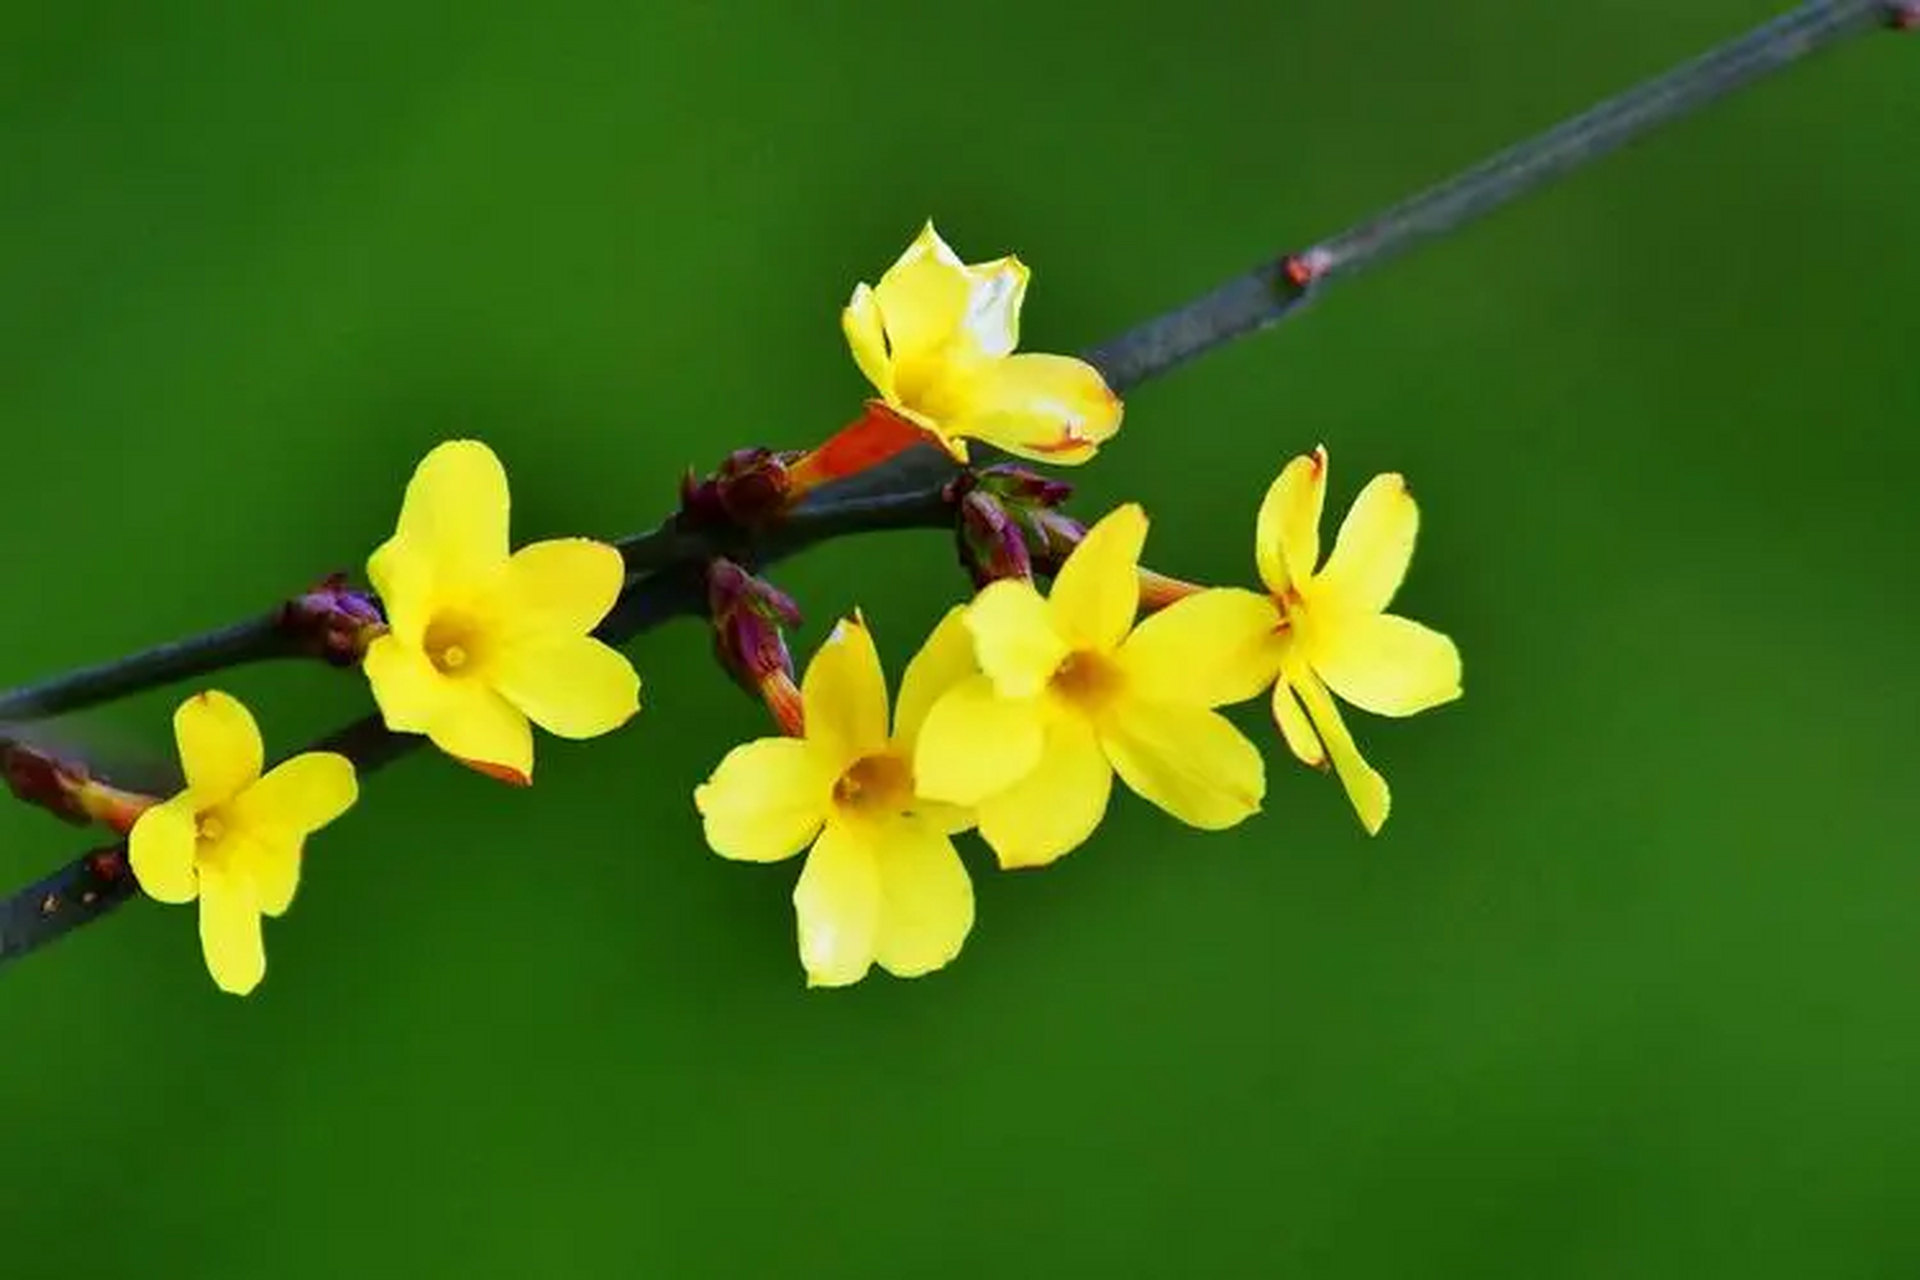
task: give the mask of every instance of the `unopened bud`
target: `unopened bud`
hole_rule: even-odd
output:
[[[158,801],[153,797],[122,790],[94,777],[85,763],[56,754],[40,746],[12,739],[0,739],[0,774],[15,797],[49,812],[73,825],[100,824],[125,835],[140,815]]]
[[[682,480],[681,517],[694,527],[755,529],[783,513],[790,505],[793,489],[789,468],[797,454],[758,447],[733,451],[710,476],[697,480],[691,472]]]
[[[774,707],[781,685],[793,686],[794,669],[784,630],[801,624],[802,616],[796,603],[783,591],[725,558],[714,559],[708,567],[709,612],[714,628],[714,652],[721,665],[743,689]]]
[[[1086,525],[1058,510],[1040,509],[1030,514],[1030,543],[1035,571],[1049,577],[1057,574],[1073,551],[1086,536]]]
[[[957,510],[957,540],[960,558],[977,588],[1006,577],[1032,578],[1035,573],[1050,575],[1056,571],[1086,531],[1080,523],[1055,509],[1072,494],[1072,486],[1018,466],[1000,466],[962,473],[947,487],[947,497]]]
[[[1032,578],[1032,564],[1025,531],[1003,501],[987,491],[977,488],[960,496],[957,505],[957,538],[961,562],[977,590],[1003,578]]]
[[[385,616],[369,594],[350,588],[344,575],[335,573],[307,592],[283,605],[278,622],[282,632],[292,639],[301,652],[341,667],[359,664],[372,640],[386,631]]]

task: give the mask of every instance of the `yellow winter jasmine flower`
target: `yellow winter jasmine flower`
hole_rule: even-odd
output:
[[[887,690],[877,651],[860,616],[842,620],[812,659],[803,679],[805,737],[760,739],[733,749],[694,796],[710,846],[724,858],[773,863],[811,848],[794,893],[800,955],[809,986],[843,986],[859,981],[875,963],[896,976],[916,977],[942,967],[956,957],[974,922],[972,885],[949,836],[973,825],[966,811],[925,801],[917,795],[912,764],[916,736],[934,699],[974,670],[970,642],[956,609],[943,621],[905,671],[889,736]]]
[[[264,748],[257,724],[245,706],[225,693],[209,691],[188,699],[175,711],[174,728],[187,789],[140,815],[129,836],[129,862],[140,887],[149,897],[172,905],[200,901],[200,932],[205,963],[218,987],[241,996],[256,988],[266,972],[260,916],[278,917],[288,909],[298,885],[304,838],[334,820],[357,800],[354,766],[342,755],[324,752],[301,753],[262,775]]]
[[[843,328],[858,366],[888,405],[916,423],[960,461],[967,461],[966,438],[977,439],[1018,456],[1061,464],[1083,463],[1120,429],[1123,405],[1094,366],[1069,356],[1015,352],[1029,270],[1014,256],[980,264],[963,264],[930,223],[873,288],[860,283],[843,313]]]
[[[370,644],[363,664],[388,729],[425,734],[444,752],[491,775],[522,784],[531,780],[533,756],[530,720],[559,737],[581,739],[608,733],[638,711],[639,679],[626,657],[589,635],[615,604],[625,578],[621,555],[608,544],[577,538],[537,542],[509,555],[509,490],[504,470],[492,450],[476,440],[441,443],[420,463],[407,488],[395,534],[370,557],[367,570],[387,612],[391,631]]]
[[[1221,594],[1205,591],[1133,626],[1139,600],[1138,563],[1149,523],[1140,506],[1128,504],[1102,518],[1068,557],[1046,599],[1026,579],[1005,579],[986,586],[964,613],[981,673],[957,684],[930,712],[914,758],[923,795],[976,807],[980,831],[1006,868],[1050,863],[1085,841],[1105,814],[1114,773],[1143,797],[1188,824],[1205,829],[1230,828],[1259,809],[1264,793],[1264,764],[1257,750],[1213,707],[1254,696],[1267,672],[1219,674],[1224,657],[1213,630]]]
[[[1401,474],[1378,474],[1363,488],[1340,526],[1331,555],[1320,565],[1320,528],[1326,484],[1327,454],[1324,447],[1291,460],[1272,484],[1257,517],[1256,560],[1267,595],[1235,591],[1238,603],[1219,617],[1221,635],[1246,675],[1264,663],[1277,672],[1272,701],[1273,715],[1290,749],[1302,762],[1321,768],[1330,760],[1368,833],[1377,833],[1388,816],[1391,795],[1385,781],[1361,756],[1330,693],[1377,715],[1406,716],[1461,697],[1462,661],[1451,639],[1411,620],[1385,612],[1407,573],[1418,530],[1418,509]]]

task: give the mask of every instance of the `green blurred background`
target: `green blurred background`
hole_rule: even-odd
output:
[[[0,1271],[9,1277],[1254,1275],[1369,1276],[1910,1276],[1920,1269],[1920,871],[1914,587],[1920,45],[1874,36],[1812,62],[1132,396],[1126,433],[1080,480],[1087,510],[1143,499],[1157,565],[1192,577],[1247,579],[1254,505],[1285,456],[1327,442],[1337,509],[1377,470],[1405,470],[1427,521],[1403,610],[1452,632],[1467,655],[1466,700],[1413,721],[1352,720],[1397,798],[1383,837],[1366,840],[1334,784],[1270,754],[1269,812],[1224,836],[1186,831],[1127,797],[1092,845],[1040,875],[979,874],[980,921],[959,964],[929,979],[807,993],[793,952],[789,865],[736,867],[704,851],[689,790],[763,716],[709,668],[702,629],[684,622],[635,646],[651,705],[627,732],[586,746],[543,741],[537,789],[515,794],[424,753],[389,772],[316,847],[297,909],[269,927],[270,979],[251,1001],[221,997],[200,966],[191,912],[140,905],[0,974]],[[1465,0],[1429,5],[982,1],[967,5],[21,4],[0,23],[0,484],[10,531],[0,681],[14,683],[229,619],[364,554],[386,533],[413,460],[445,436],[479,434],[511,468],[518,537],[629,531],[663,511],[678,471],[744,443],[806,444],[848,417],[863,391],[836,326],[851,283],[878,274],[930,214],[968,258],[1018,251],[1034,266],[1027,343],[1071,351],[1369,210],[1784,8],[1787,0]],[[931,532],[834,545],[785,571],[813,624],[864,603],[894,670],[963,584]],[[234,673],[280,751],[368,705],[362,682],[316,668]],[[82,848],[84,837],[12,808],[0,813],[0,872],[21,883]],[[94,732],[163,750],[173,691],[94,717]]]

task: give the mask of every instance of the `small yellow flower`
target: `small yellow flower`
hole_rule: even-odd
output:
[[[357,782],[352,762],[335,753],[307,752],[284,761],[262,776],[264,748],[257,724],[243,704],[223,692],[209,691],[188,699],[175,712],[174,729],[187,786],[182,793],[142,813],[129,834],[129,862],[139,885],[148,896],[171,905],[200,901],[200,933],[205,961],[216,984],[224,991],[244,995],[256,988],[266,972],[260,916],[278,917],[288,909],[297,889],[305,837],[330,823],[357,800]]]
[[[793,896],[801,960],[810,986],[842,986],[859,981],[875,963],[898,977],[917,977],[942,967],[958,955],[975,917],[971,882],[949,836],[972,826],[971,815],[956,807],[931,803],[917,795],[912,765],[916,737],[934,699],[973,671],[971,646],[956,609],[943,621],[905,671],[889,736],[887,690],[878,654],[861,617],[842,620],[812,660],[804,676],[805,737],[760,739],[733,749],[694,796],[710,846],[724,858],[773,863],[811,848]]]
[[[1386,611],[1408,570],[1418,530],[1418,508],[1400,474],[1378,474],[1363,488],[1344,519],[1326,563],[1320,566],[1320,529],[1326,484],[1327,456],[1324,447],[1291,460],[1272,484],[1257,517],[1256,562],[1267,594],[1231,591],[1214,619],[1223,643],[1235,657],[1233,678],[1244,679],[1262,667],[1277,672],[1271,706],[1280,731],[1296,758],[1316,768],[1331,762],[1368,833],[1377,833],[1388,816],[1391,795],[1385,781],[1361,756],[1330,693],[1376,715],[1406,716],[1461,697],[1462,665],[1456,646],[1444,634]]]
[[[930,712],[917,748],[916,767],[924,795],[977,808],[980,831],[1006,868],[1050,863],[1086,841],[1105,813],[1115,772],[1134,791],[1182,821],[1205,830],[1231,827],[1258,810],[1264,794],[1264,764],[1256,748],[1213,708],[1258,691],[1208,677],[1222,658],[1210,626],[1216,595],[1209,591],[1133,626],[1139,600],[1138,563],[1149,523],[1140,506],[1128,504],[1102,518],[1067,559],[1046,599],[1026,579],[1005,579],[986,586],[964,614],[982,673],[957,684]]]
[[[363,665],[388,729],[425,734],[446,753],[493,776],[524,784],[532,777],[531,721],[559,737],[579,739],[602,735],[623,724],[638,711],[639,678],[625,657],[589,634],[613,608],[624,582],[620,552],[605,543],[579,538],[537,542],[509,555],[509,491],[503,467],[486,444],[469,440],[442,443],[420,463],[406,490],[396,533],[369,558],[368,573],[386,609],[391,631],[370,644]]]
[[[1086,462],[1120,428],[1123,406],[1095,367],[1069,356],[1014,352],[1029,270],[1014,256],[975,265],[963,264],[930,223],[874,287],[860,283],[843,313],[843,328],[859,368],[888,404],[928,432],[959,461],[967,461],[966,438],[976,439],[1022,457],[1064,465]]]

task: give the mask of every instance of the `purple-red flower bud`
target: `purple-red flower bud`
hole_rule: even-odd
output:
[[[799,626],[803,618],[796,603],[783,591],[725,558],[714,559],[707,570],[709,610],[713,626],[716,657],[732,678],[755,697],[764,697],[768,681],[774,677],[793,678],[793,662],[785,640],[784,629]]]
[[[386,618],[371,596],[348,586],[346,576],[336,573],[282,607],[279,623],[282,632],[290,637],[302,652],[339,666],[357,666],[371,641],[386,630]]]
[[[957,538],[960,559],[977,589],[1002,578],[1055,574],[1084,534],[1084,525],[1055,509],[1071,495],[1071,486],[1018,466],[1004,465],[961,474],[948,487],[948,495],[958,511]]]
[[[977,589],[1004,578],[1032,578],[1032,565],[1025,533],[1016,517],[1002,501],[986,490],[976,488],[958,498],[958,542],[961,562]]]
[[[783,514],[791,503],[793,485],[789,466],[799,455],[795,452],[756,447],[737,450],[727,456],[713,474],[698,480],[690,471],[681,484],[681,515],[691,526],[704,528],[723,527],[754,529]]]

